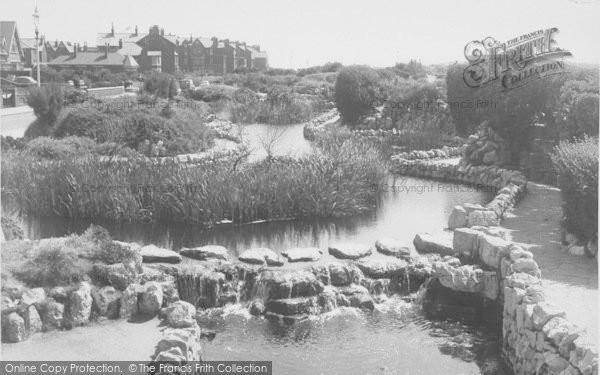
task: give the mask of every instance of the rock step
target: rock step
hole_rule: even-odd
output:
[[[318,313],[318,309],[316,299],[309,297],[299,297],[295,298],[271,300],[266,303],[266,311],[287,316],[303,314],[314,314]]]
[[[288,325],[292,325],[299,322],[303,321],[308,320],[309,316],[307,314],[303,314],[286,316],[270,312],[265,313],[265,318],[271,322],[281,324]]]

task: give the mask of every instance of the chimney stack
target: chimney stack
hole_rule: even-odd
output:
[[[123,48],[123,42],[121,38],[120,38],[118,42],[119,46],[119,49]]]
[[[161,28],[160,31],[160,35],[163,36],[164,36],[164,28]]]
[[[224,42],[224,44],[226,48],[230,46],[230,41],[229,39],[225,39]]]
[[[135,29],[135,34],[133,35],[138,36],[138,27],[136,24]]]
[[[87,52],[88,49],[87,42],[84,42],[84,44],[83,51],[86,52]]]
[[[109,44],[108,41],[105,45],[104,57],[107,58],[108,58],[108,54]]]
[[[114,27],[114,23],[111,23],[111,35],[114,36],[115,34]]]
[[[212,42],[212,47],[216,49],[217,47],[218,49],[218,41],[217,37],[213,37],[211,38]]]
[[[77,57],[77,44],[74,44],[73,47],[73,57]]]

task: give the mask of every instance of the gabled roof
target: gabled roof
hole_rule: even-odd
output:
[[[62,46],[61,45],[65,47],[65,48],[69,53],[73,53],[74,51],[74,45],[70,42],[68,42],[60,41],[58,47]]]
[[[256,58],[268,58],[267,52],[265,51],[258,51],[257,49],[250,47],[249,50],[251,51],[251,55],[253,59]]]
[[[21,47],[24,49],[35,49],[36,47],[36,39],[34,38],[22,38],[21,41]],[[40,47],[43,47],[44,44],[42,38],[38,39],[38,43]]]
[[[149,33],[137,33],[139,34],[131,33],[97,33],[96,44],[99,47],[104,47],[108,43],[112,47],[118,47],[119,43],[119,40],[122,40],[123,44],[128,43],[135,43],[147,35]]]
[[[49,62],[48,65],[63,66],[81,65],[82,66],[86,65],[91,66],[124,66],[126,62],[131,65],[131,60],[125,56],[115,52],[109,52],[106,56],[104,52],[77,52],[76,56],[68,55],[60,56]]]
[[[23,54],[20,39],[18,33],[17,26],[15,21],[0,21],[0,53],[5,54],[9,54],[12,48],[13,41],[17,42],[17,47],[19,55],[23,57]]]
[[[124,42],[122,48],[117,51],[117,53],[128,56],[140,56],[142,52],[142,47],[135,43],[131,42]]]

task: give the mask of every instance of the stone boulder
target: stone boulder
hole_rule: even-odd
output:
[[[141,248],[140,252],[142,256],[143,262],[150,263],[156,262],[169,263],[180,263],[182,259],[181,255],[174,251],[158,247],[154,245],[148,245]]]
[[[456,255],[452,247],[452,244],[450,240],[443,238],[437,238],[428,233],[421,233],[416,235],[413,241],[414,246],[416,250],[420,253],[434,253],[439,254],[443,256],[448,255]]]
[[[75,326],[85,325],[89,322],[92,306],[91,286],[86,282],[82,282],[73,290],[72,290],[68,298],[70,322]]]
[[[192,327],[196,324],[196,308],[191,304],[187,302],[183,301],[177,301],[166,307],[164,313],[166,320],[167,324],[171,327],[177,328]]]
[[[372,247],[369,245],[357,243],[334,243],[329,245],[328,249],[329,253],[337,258],[342,259],[358,259],[372,254]]]
[[[24,323],[27,336],[29,336],[36,333],[41,332],[43,328],[43,324],[41,318],[37,309],[33,304],[24,311],[23,316]]]
[[[281,254],[287,258],[289,262],[315,261],[319,260],[322,255],[322,251],[318,248],[313,248],[310,247],[306,248],[294,248],[283,251]]]
[[[493,226],[497,226],[501,223],[497,214],[497,213],[491,210],[474,210],[468,214],[468,227],[479,226],[487,226],[485,227]]]
[[[163,337],[157,344],[155,350],[155,362],[162,352],[163,353],[175,350],[176,352],[181,354],[186,361],[197,361],[201,360],[200,353],[201,348],[199,342],[201,331],[197,324],[196,324],[191,327],[183,328],[168,328],[163,331]]]
[[[149,282],[144,285],[144,290],[140,296],[139,305],[139,313],[146,315],[156,315],[160,310],[162,306],[163,300],[163,293],[162,286],[157,282]]]
[[[375,279],[388,278],[401,276],[406,274],[406,270],[408,265],[406,261],[399,259],[362,259],[356,263],[357,267],[363,272],[365,276]]]
[[[291,298],[272,300],[267,301],[266,306],[266,310],[279,315],[288,316],[307,314],[314,314],[318,313],[317,303],[315,297],[297,297],[295,298]]]
[[[120,303],[121,293],[111,286],[106,286],[99,289],[94,289],[91,294],[92,295],[94,310],[101,316],[105,316],[110,319],[115,319],[119,317]]]
[[[317,295],[323,291],[324,286],[316,277],[313,273],[304,270],[298,271],[283,271],[265,270],[260,274],[260,278],[258,286],[258,294],[269,299],[277,299],[301,297],[309,297]]]
[[[37,305],[35,306],[40,307],[41,303],[47,298],[46,294],[43,288],[39,287],[40,288],[35,288],[27,290],[22,294],[21,299],[21,304],[24,306]]]
[[[49,297],[53,298],[55,301],[65,304],[69,293],[67,291],[64,287],[59,286],[55,286],[57,287],[52,288],[49,293]]]
[[[352,283],[358,283],[363,276],[361,271],[355,265],[340,263],[330,263],[327,267],[331,284],[335,286],[343,286],[348,285]]]
[[[138,284],[131,284],[124,290],[121,296],[120,308],[119,313],[120,318],[128,319],[134,316],[138,313],[139,309],[138,304],[138,295],[143,291],[143,287]]]
[[[3,321],[3,334],[7,342],[15,343],[23,341],[27,338],[24,319],[16,312],[11,312]]]
[[[56,301],[52,298],[49,298],[44,301],[44,306],[42,318],[44,331],[50,331],[50,330],[63,328],[64,324],[64,319],[65,305]]]
[[[478,251],[478,238],[480,234],[478,231],[467,228],[459,228],[454,231],[453,238],[453,247],[454,251],[457,255],[462,256],[469,258],[472,258],[477,255]]]
[[[183,248],[180,250],[180,254],[187,257],[194,259],[203,260],[216,259],[228,261],[229,260],[229,256],[227,248],[217,245],[207,245],[199,247],[191,248]]]
[[[468,218],[466,210],[461,206],[456,205],[453,209],[449,217],[448,222],[448,228],[453,229],[465,227],[468,225]]]
[[[266,309],[262,301],[258,300],[253,300],[250,304],[248,308],[251,315],[256,316],[260,316],[264,314],[266,310]]]
[[[492,268],[500,270],[501,260],[504,257],[509,255],[511,243],[508,242],[500,238],[483,234],[479,237],[478,246],[478,257],[483,263]]]
[[[394,256],[405,259],[408,259],[417,255],[411,248],[409,245],[400,240],[393,238],[383,238],[375,241],[375,247],[377,251],[383,254],[388,255]]]
[[[282,259],[272,250],[268,248],[253,248],[245,251],[238,257],[239,260],[246,263],[253,264],[261,265],[266,264],[270,266],[282,266],[284,263]]]

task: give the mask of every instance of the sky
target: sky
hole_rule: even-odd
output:
[[[100,1],[76,0],[20,0],[3,2],[0,14],[0,20],[16,21],[22,37],[34,37],[33,12],[37,2],[40,14],[40,32],[49,40],[69,40],[94,46],[97,32],[109,32],[113,22],[116,32],[133,31],[136,24],[141,32],[156,24],[167,32],[185,37],[194,36],[227,38],[259,45],[268,52],[270,66],[285,68],[300,68],[336,61],[345,64],[366,64],[379,67],[415,59],[427,64],[465,61],[463,53],[466,43],[491,36],[503,42],[540,29],[557,27],[560,31],[556,38],[559,47],[572,51],[574,61],[600,62],[600,0],[460,0],[456,1],[440,0],[399,1],[287,0],[178,0],[160,1],[138,0],[104,0]]]

